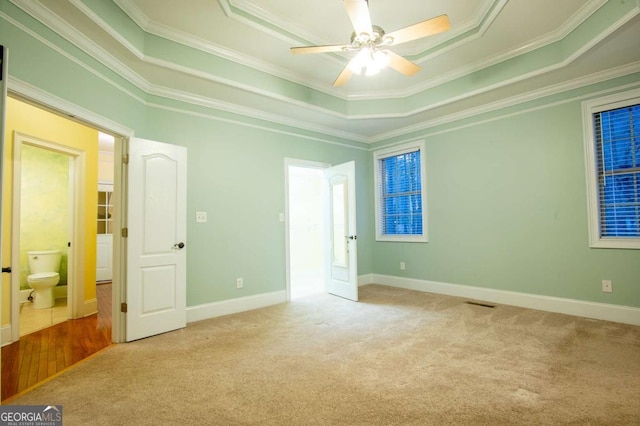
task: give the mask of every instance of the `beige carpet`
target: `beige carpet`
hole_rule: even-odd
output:
[[[361,288],[359,304],[327,295],[313,296],[286,304],[191,324],[186,329],[132,343],[117,345],[50,382],[12,402],[16,404],[63,404],[65,425],[252,424],[276,425],[525,424],[598,424],[609,425],[640,424],[640,327],[631,326],[505,306],[490,308],[466,304],[464,299],[372,285]]]

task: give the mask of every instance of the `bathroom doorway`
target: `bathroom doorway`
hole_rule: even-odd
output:
[[[97,127],[86,122],[68,118],[71,114],[62,115],[58,110],[53,110],[22,98],[10,96],[7,100],[7,133],[9,137],[5,144],[5,155],[13,161],[6,162],[5,179],[2,202],[5,210],[12,213],[3,217],[3,228],[12,230],[11,237],[5,242],[4,263],[17,273],[6,274],[7,282],[3,284],[3,290],[8,297],[4,299],[4,307],[2,345],[18,341],[20,337],[20,302],[27,301],[31,291],[26,290],[25,281],[19,277],[28,271],[28,260],[19,253],[33,249],[20,242],[20,219],[21,213],[20,178],[14,179],[14,172],[20,173],[22,147],[37,147],[36,151],[59,158],[68,165],[67,179],[61,178],[59,191],[66,192],[68,200],[68,236],[63,239],[61,251],[66,254],[66,262],[62,262],[62,272],[67,271],[67,312],[62,314],[56,311],[54,320],[81,318],[95,314],[99,308],[96,283],[96,245],[99,139],[99,131]],[[110,161],[113,193],[120,194],[120,170],[115,170],[114,156],[119,154],[113,154]],[[114,228],[120,226],[119,198],[113,197],[113,214]],[[51,210],[42,204],[51,204],[39,200],[35,206],[25,210],[39,211],[41,217]],[[112,148],[116,153],[120,153],[123,145],[123,138],[112,139]],[[119,258],[114,258],[113,274],[117,276]],[[42,172],[51,167],[47,160],[37,171]],[[64,285],[58,291],[58,298],[64,298]],[[117,288],[112,292],[114,298],[118,298],[120,294]],[[113,334],[110,326],[110,333],[117,339],[120,328]],[[49,234],[50,229],[38,232],[43,235]],[[38,314],[51,317],[54,312]],[[40,226],[48,221],[40,217]],[[120,318],[114,318],[118,326]],[[64,197],[58,194],[55,199]],[[116,315],[110,312],[112,318]]]
[[[20,149],[26,146],[36,146],[43,151],[56,152],[68,166],[68,180],[60,183],[63,191],[68,191],[70,217],[68,224],[69,235],[64,250],[69,252],[67,259],[68,303],[63,322],[21,337],[19,327],[20,303],[20,293],[20,280],[14,278],[23,267],[18,255],[20,242],[15,244],[11,234],[7,233],[8,241],[3,241],[9,249],[3,252],[3,256],[8,255],[3,265],[10,265],[16,273],[4,274],[7,282],[3,284],[3,299],[2,358],[2,400],[24,389],[24,383],[32,385],[33,371],[38,371],[37,380],[42,380],[106,347],[113,341],[120,341],[122,333],[120,319],[114,311],[120,305],[111,301],[119,299],[119,258],[114,256],[113,273],[114,285],[95,286],[95,272],[97,187],[86,183],[93,180],[98,168],[98,125],[107,130],[112,123],[103,123],[100,117],[74,110],[72,105],[59,105],[55,108],[43,106],[51,103],[47,96],[38,97],[40,104],[21,97],[10,96],[7,100],[7,138],[4,149],[6,157],[14,161],[6,161],[2,204],[11,214],[3,216],[3,226],[16,236],[20,232],[13,227],[14,207],[22,202],[14,200],[15,183],[13,179],[14,166],[20,161],[14,156],[16,134],[30,140],[21,144]],[[114,228],[120,227],[121,170],[116,170],[116,163],[112,162],[114,182]],[[116,136],[114,158],[121,155],[125,140]],[[64,354],[64,360],[42,364],[39,360],[55,358],[56,354]],[[114,125],[114,132],[127,133],[127,129]],[[116,252],[120,250],[119,239],[114,242]],[[61,113],[69,107],[76,113]],[[82,116],[88,121],[67,118]],[[45,206],[39,206],[39,210],[47,210]],[[12,380],[17,380],[14,386],[10,385]]]
[[[78,305],[84,298],[83,286],[76,284],[83,282],[78,272],[78,263],[84,263],[83,244],[78,237],[84,234],[76,222],[81,209],[78,188],[84,185],[83,172],[84,154],[75,149],[16,132],[14,136],[13,211],[12,255],[13,261],[12,286],[12,314],[13,340],[30,333],[79,316],[84,308]],[[54,306],[36,309],[34,302],[37,294],[27,283],[27,277],[31,274],[28,256],[30,251],[60,251],[62,255],[58,271],[48,271],[59,273],[59,283],[54,288]]]
[[[322,163],[306,162],[295,160],[287,160],[285,165],[286,171],[287,192],[286,197],[287,220],[288,294],[288,299],[292,300],[314,294],[326,292],[325,283],[326,213],[325,207],[327,198],[324,171],[327,165]]]

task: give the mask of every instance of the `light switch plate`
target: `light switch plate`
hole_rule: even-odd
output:
[[[196,212],[196,223],[206,223],[207,221],[207,212]]]

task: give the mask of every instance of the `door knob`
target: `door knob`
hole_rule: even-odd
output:
[[[12,271],[11,267],[2,267],[2,273],[11,273]]]
[[[348,236],[348,239],[352,240],[356,240],[357,238],[357,236],[355,235],[350,235],[352,236]]]
[[[174,244],[173,248],[176,249],[180,249],[184,248],[185,244],[182,242]]]

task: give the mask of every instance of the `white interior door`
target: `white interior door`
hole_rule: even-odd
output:
[[[325,169],[325,175],[329,188],[329,244],[330,252],[326,259],[326,270],[327,288],[329,293],[352,300],[358,301],[357,267],[356,203],[355,182],[355,161],[346,163]]]
[[[129,152],[128,185],[127,291],[126,340],[130,341],[181,328],[186,327],[186,195],[187,151],[184,147],[140,139],[131,139]]]
[[[97,234],[97,241],[96,264],[96,281],[108,281],[112,280],[112,264],[113,238],[111,234]]]

